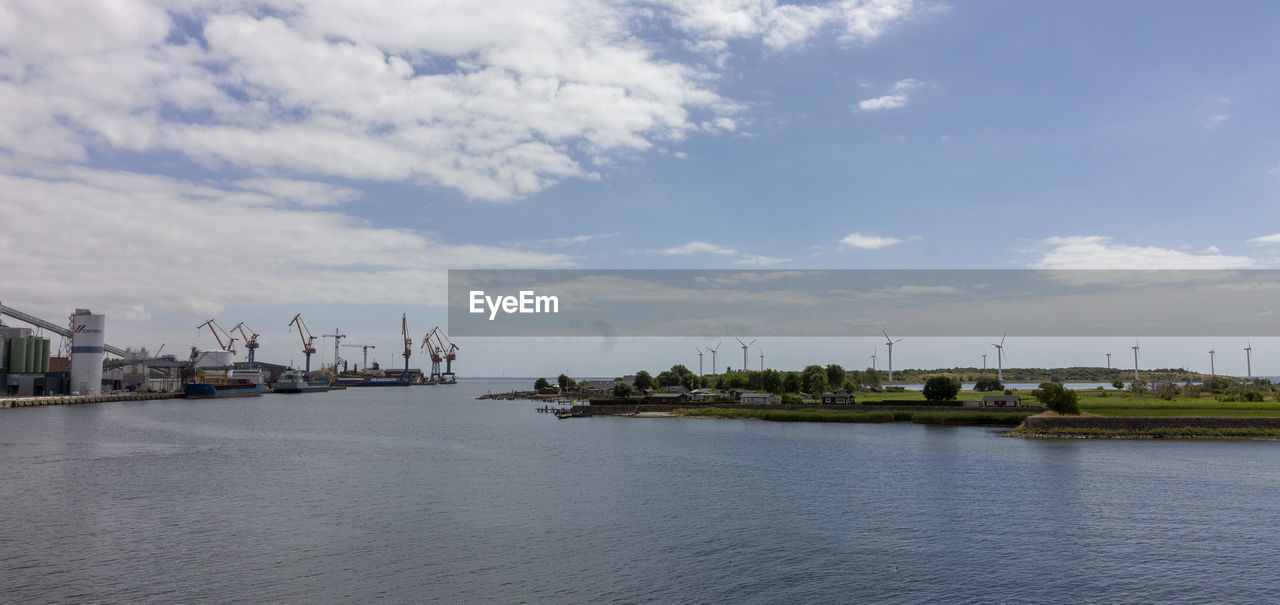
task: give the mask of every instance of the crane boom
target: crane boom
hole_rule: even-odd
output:
[[[313,345],[315,338],[310,332],[299,312],[289,323],[290,326],[296,326],[301,340],[306,361],[305,377],[310,379],[310,356],[316,352],[316,350]]]
[[[232,337],[229,333],[218,325],[215,319],[211,319],[198,326],[197,330],[208,326],[213,334],[221,350],[229,352],[235,355],[234,342],[236,338]],[[227,337],[227,342],[223,344],[223,336]]]

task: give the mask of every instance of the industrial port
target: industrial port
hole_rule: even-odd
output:
[[[206,351],[193,346],[185,359],[173,354],[153,354],[145,349],[120,348],[107,344],[107,317],[79,307],[61,324],[0,304],[0,408],[97,402],[109,400],[166,397],[210,398],[256,396],[266,392],[303,393],[355,387],[377,387],[456,384],[454,365],[460,349],[438,325],[417,341],[410,336],[407,316],[401,315],[402,367],[386,369],[368,361],[368,350],[376,346],[343,342],[349,335],[336,328],[331,334],[313,335],[299,312],[287,324],[298,336],[306,364],[300,369],[256,359],[260,335],[242,321],[227,331],[213,318],[197,326],[197,330],[208,330],[217,346]],[[332,338],[334,346],[333,363],[312,369],[317,338]],[[431,360],[430,371],[409,367],[415,348]],[[356,365],[342,358],[341,349],[362,349],[363,363]],[[243,349],[246,361],[234,360]]]

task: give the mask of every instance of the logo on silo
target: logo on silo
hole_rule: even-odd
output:
[[[88,334],[93,333],[101,333],[104,331],[100,329],[91,329],[87,327],[87,324],[82,324],[77,326],[76,325],[74,332],[77,333],[84,333]]]

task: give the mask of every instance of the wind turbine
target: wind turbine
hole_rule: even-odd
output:
[[[1004,357],[1003,350],[1003,346],[1007,333],[1002,336],[1001,342],[999,344],[993,343],[991,344],[997,348],[998,375],[998,379],[1003,383],[1002,370],[1002,360]]]
[[[707,351],[708,349],[712,355],[713,371],[713,375],[717,375],[716,364],[718,348],[721,345],[722,341],[720,341],[715,348],[707,347]]]
[[[873,349],[873,353],[871,354],[870,358],[872,362],[872,366],[873,372],[877,370],[876,365],[877,353],[878,349]]]
[[[699,361],[699,376],[701,377],[703,374],[703,351],[695,346],[695,352],[696,350],[698,355]]]
[[[1216,352],[1212,346],[1208,352],[1210,356],[1211,364],[1211,376],[1216,377],[1215,360],[1215,356]]]
[[[902,337],[895,341],[891,339],[882,328],[882,334],[884,334],[888,348],[888,379],[891,384],[893,382],[892,355],[893,345],[897,342],[901,342]]]
[[[760,371],[763,372],[764,368],[764,356],[763,349],[761,348],[759,349],[760,353]]]
[[[1247,366],[1247,378],[1251,380],[1251,342],[1248,343],[1244,350],[1246,352]]]
[[[744,357],[744,362],[742,368],[744,373],[748,371],[748,349],[749,345],[754,343],[759,339],[754,339],[749,343],[744,343],[739,339],[735,338],[742,346]]]
[[[984,352],[981,356],[983,360],[983,365],[982,369],[984,373],[986,369],[986,360],[988,356],[988,355],[984,350]]]
[[[1134,379],[1135,383],[1139,380],[1138,365],[1138,352],[1140,348],[1136,341],[1134,347],[1131,347],[1134,353],[1135,366],[1134,369]]]
[[[1107,359],[1107,369],[1111,369],[1111,357],[1112,353],[1109,352],[1105,354]]]

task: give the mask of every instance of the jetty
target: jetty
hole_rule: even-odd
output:
[[[143,392],[141,393],[118,393],[102,395],[59,395],[24,397],[14,397],[0,398],[0,409],[7,408],[33,407],[57,405],[71,405],[119,401],[133,401],[167,399],[181,396],[181,393],[175,392],[154,393]]]

